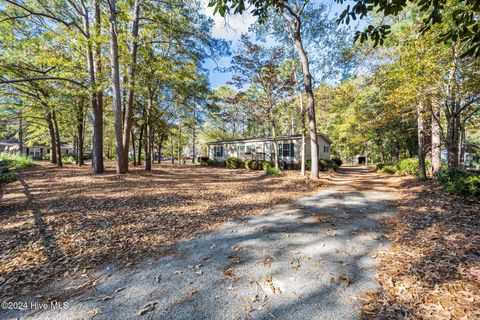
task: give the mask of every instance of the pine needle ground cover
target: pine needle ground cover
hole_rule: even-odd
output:
[[[117,176],[111,162],[105,174],[98,176],[91,175],[89,165],[82,168],[70,166],[60,169],[49,166],[31,168],[19,174],[17,181],[3,186],[0,195],[0,297],[5,298],[14,295],[32,294],[37,287],[61,276],[80,274],[106,263],[116,263],[127,265],[148,257],[156,257],[166,253],[174,243],[214,229],[220,222],[260,213],[265,209],[306,195],[316,189],[318,185],[301,178],[294,172],[277,177],[266,176],[262,171],[254,172],[243,169],[234,170],[190,165],[156,165],[150,174],[133,166],[129,175]]]
[[[377,293],[370,292],[365,299],[363,318],[373,319],[480,319],[480,203],[473,200],[448,194],[438,182],[429,181],[424,183],[411,179],[407,179],[400,185],[401,195],[394,205],[398,214],[384,222],[390,244],[386,250],[376,253],[380,261],[378,269],[378,280],[381,286],[381,291]]]

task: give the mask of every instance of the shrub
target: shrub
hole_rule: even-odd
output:
[[[399,161],[396,165],[397,169],[397,173],[401,175],[409,175],[413,176],[418,175],[419,166],[419,162],[418,159],[412,158],[406,158],[408,159],[403,159]]]
[[[381,166],[381,169],[377,169],[379,173],[390,174],[396,174],[397,170],[397,166],[396,168],[395,164],[383,164],[385,165]]]
[[[20,169],[33,165],[33,159],[30,157],[16,154],[2,153],[0,155],[0,161],[4,163],[8,163],[8,167],[11,169]]]
[[[235,157],[229,157],[225,162],[225,167],[229,169],[237,169],[243,167],[243,162],[239,159]]]
[[[376,165],[376,170],[381,170],[386,166],[391,166],[396,164],[392,163],[383,163],[382,162],[374,164]]]
[[[339,167],[343,164],[343,161],[338,157],[332,157],[331,160],[332,161]]]
[[[208,165],[209,159],[210,161],[209,157],[201,156],[200,155],[197,159],[198,163],[202,165]]]
[[[336,162],[332,161],[334,160],[324,159],[320,159],[319,162],[319,170],[322,171],[337,171],[339,167]]]
[[[256,170],[257,165],[257,161],[252,159],[248,159],[250,160],[246,160],[244,164],[245,164],[245,168],[252,170]]]
[[[264,161],[262,164],[262,169],[265,171],[269,169],[274,167],[272,163],[273,162],[268,161]]]
[[[267,169],[266,168],[265,172],[267,175],[272,176],[279,176],[281,172],[279,168],[271,167]]]
[[[451,193],[463,195],[468,195],[480,200],[480,175],[472,174],[464,170],[460,169],[451,169],[445,169],[441,170],[438,176],[438,180],[444,185],[446,190]]]
[[[339,168],[339,166],[335,161],[327,159],[320,159],[319,162],[319,171],[337,171]],[[306,168],[310,170],[311,168],[311,160],[306,160]]]
[[[8,172],[0,172],[0,184],[8,183],[16,180],[16,175],[14,172],[10,172],[6,171]]]
[[[76,161],[75,157],[69,155],[65,155],[67,156],[62,157],[62,163],[65,164],[74,164]]]
[[[207,165],[210,166],[223,166],[224,164],[224,162],[222,161],[212,160],[210,158],[207,162]]]

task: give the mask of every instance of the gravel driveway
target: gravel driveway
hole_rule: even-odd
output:
[[[57,305],[41,311],[31,309],[8,316],[22,316],[29,314],[28,319],[252,319],[355,319],[358,314],[360,293],[376,289],[373,267],[375,262],[371,256],[374,250],[385,244],[381,231],[376,227],[378,218],[389,214],[388,200],[394,196],[396,190],[388,185],[388,178],[371,173],[361,168],[347,168],[332,178],[330,185],[314,195],[298,200],[292,204],[273,208],[267,213],[224,224],[218,231],[178,244],[171,254],[157,260],[148,260],[130,268],[107,267],[93,274],[98,278],[93,288],[67,300],[67,305]],[[78,286],[82,280],[55,285],[62,288]],[[59,297],[58,302],[65,302]]]

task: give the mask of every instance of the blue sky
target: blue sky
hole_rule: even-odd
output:
[[[220,14],[213,15],[213,8],[207,8],[208,0],[202,0],[202,1],[206,15],[212,18],[214,22],[214,26],[212,32],[214,37],[224,39],[231,42],[231,48],[235,49],[238,43],[242,33],[248,33],[248,30],[251,24],[255,23],[255,18],[248,13],[241,15],[232,16],[224,18],[219,15]],[[209,72],[209,80],[212,88],[217,88],[227,83],[231,78],[231,74],[227,72],[225,73],[214,69],[218,67],[229,67],[231,57],[222,57],[216,61],[208,60],[204,66]],[[342,12],[350,2],[346,2],[341,5],[331,0],[325,0],[327,3],[332,5],[331,13],[332,18]],[[358,22],[354,23],[359,27],[358,26]]]

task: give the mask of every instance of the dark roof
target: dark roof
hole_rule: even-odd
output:
[[[270,137],[253,137],[255,138],[250,138],[234,139],[209,142],[206,144],[232,143],[240,142],[253,141],[270,141],[274,139]],[[280,136],[276,137],[277,140],[296,139],[299,139],[303,136],[300,134],[296,134],[292,135]],[[331,144],[332,142],[327,136],[322,133],[318,133],[318,135],[322,136],[327,142]]]

